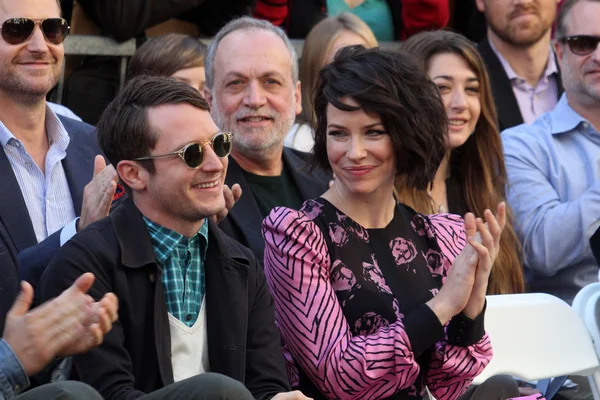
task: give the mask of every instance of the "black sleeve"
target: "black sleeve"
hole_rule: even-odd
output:
[[[96,278],[94,284],[88,293],[96,302],[103,297],[106,293],[115,291],[111,283],[110,271],[113,267],[114,261],[108,256],[111,252],[104,239],[95,231],[86,231],[78,234],[63,246],[58,252],[44,273],[40,282],[37,293],[41,301],[49,301],[71,286],[74,281],[85,272],[92,272]],[[112,330],[105,336],[102,344],[87,353],[73,356],[74,370],[79,380],[92,386],[106,399],[133,400],[145,394],[134,389],[134,378],[131,371],[131,359],[123,344],[125,339],[122,323],[118,319],[113,325]]]
[[[448,341],[449,344],[464,347],[472,345],[480,341],[485,333],[484,325],[485,313],[487,302],[486,300],[482,312],[473,320],[461,313],[453,317],[450,321],[447,329]]]
[[[121,42],[142,34],[145,29],[187,12],[201,5],[206,0],[79,0],[79,3],[87,15],[105,32]]]
[[[281,392],[291,391],[287,376],[281,348],[281,338],[275,322],[273,300],[270,294],[262,268],[252,256],[253,260],[249,270],[255,273],[255,282],[248,281],[253,284],[255,294],[251,300],[248,318],[248,329],[246,363],[246,386],[257,400],[266,400]]]

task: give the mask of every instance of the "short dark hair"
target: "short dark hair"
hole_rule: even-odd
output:
[[[136,51],[129,64],[127,77],[129,79],[142,74],[165,76],[171,76],[176,72],[183,69],[197,67],[203,67],[206,50],[206,46],[196,38],[191,36],[182,34],[171,33],[166,35],[150,38]]]
[[[563,39],[566,35],[566,20],[568,15],[574,6],[578,3],[582,1],[600,2],[600,0],[565,0],[560,4],[560,8],[557,16],[556,35],[555,35],[558,40]]]
[[[150,125],[147,114],[148,108],[164,105],[175,104],[188,104],[200,109],[208,111],[210,107],[198,91],[187,84],[172,78],[144,75],[132,79],[107,107],[97,125],[97,135],[100,147],[112,165],[116,167],[121,160],[131,160],[141,157],[149,156],[151,151],[156,145],[158,137]],[[152,175],[155,171],[152,160],[139,162]]]
[[[329,103],[343,111],[363,110],[367,113],[378,115],[390,136],[396,157],[397,174],[404,176],[409,186],[421,189],[427,188],[432,182],[439,165],[444,155],[444,146],[447,134],[447,116],[438,90],[426,74],[404,54],[376,48],[366,49],[359,44],[341,49],[336,55],[333,62],[321,70],[315,94],[314,103],[316,118],[314,156],[313,167],[320,166],[331,171],[327,155],[326,141],[327,121],[326,109]],[[350,106],[340,101],[344,97],[349,97],[358,103],[359,107]]]

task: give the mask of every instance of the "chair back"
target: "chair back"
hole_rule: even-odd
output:
[[[565,301],[548,294],[532,293],[524,294],[487,296],[487,307],[485,319],[485,328],[490,337],[494,353],[493,359],[483,372],[477,377],[474,383],[480,383],[493,375],[504,374],[516,376],[526,380],[534,380],[569,375],[589,376],[600,369],[600,363],[591,338],[582,319]]]

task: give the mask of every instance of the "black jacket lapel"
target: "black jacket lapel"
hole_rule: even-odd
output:
[[[511,83],[505,70],[490,45],[487,36],[478,46],[479,51],[486,64],[492,88],[492,92],[495,102],[498,114],[499,125],[501,131],[520,124],[524,123],[517,100],[512,89]]]
[[[21,191],[15,175],[3,148],[0,148],[0,217],[8,233],[18,252],[19,252],[38,243],[29,214]]]

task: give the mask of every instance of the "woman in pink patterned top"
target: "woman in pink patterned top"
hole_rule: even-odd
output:
[[[438,400],[456,399],[491,360],[492,350],[483,326],[487,282],[505,220],[505,205],[499,204],[496,216],[487,209],[483,220],[468,213],[464,219],[451,214],[422,215],[395,201],[392,190],[396,176],[401,174],[415,187],[424,188],[430,185],[444,152],[447,127],[445,111],[436,88],[425,74],[404,55],[383,50],[351,46],[340,51],[333,62],[322,70],[314,101],[317,120],[314,154],[316,164],[332,170],[336,176],[335,184],[320,198],[306,201],[300,211],[283,208],[275,208],[262,224],[265,241],[265,273],[274,298],[276,317],[282,336],[289,376],[293,386],[316,399],[422,399],[426,385]]]

